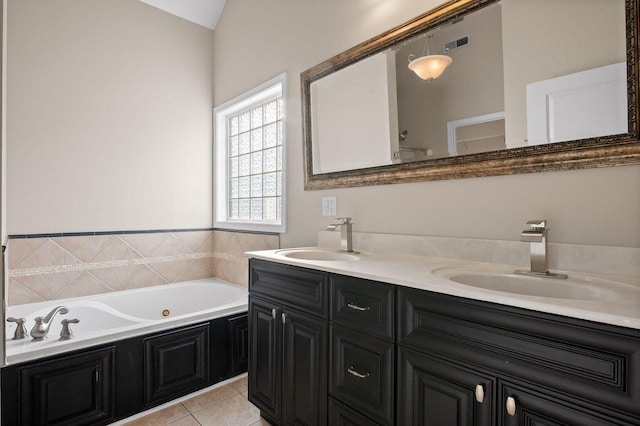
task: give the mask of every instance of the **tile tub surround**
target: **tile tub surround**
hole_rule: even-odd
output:
[[[500,264],[511,265],[527,270],[530,266],[530,248],[528,243],[517,241],[511,241],[419,236],[353,232],[353,250],[382,254],[390,253],[486,262]],[[558,270],[632,277],[640,277],[640,248],[579,245],[549,243],[548,251],[549,267],[551,271]],[[338,249],[340,245],[340,232],[326,231],[318,231],[318,247]]]
[[[7,304],[13,305],[82,296],[192,280],[214,276],[239,285],[247,286],[247,260],[242,253],[246,251],[279,248],[279,235],[242,233],[213,230],[197,230],[193,231],[179,231],[59,236],[45,236],[33,238],[9,238],[7,248],[8,270],[8,283]]]

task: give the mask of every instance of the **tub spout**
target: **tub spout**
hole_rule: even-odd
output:
[[[31,330],[30,334],[32,338],[32,341],[40,341],[46,338],[52,321],[54,317],[57,313],[64,314],[68,314],[68,309],[64,306],[58,306],[53,309],[44,317],[39,317],[35,318],[35,324]]]

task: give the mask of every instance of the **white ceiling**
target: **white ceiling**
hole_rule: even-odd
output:
[[[213,30],[215,27],[224,7],[226,0],[139,0],[155,7],[177,16]]]

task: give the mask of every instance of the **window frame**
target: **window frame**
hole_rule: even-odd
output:
[[[213,197],[214,201],[213,210],[214,228],[245,231],[251,231],[275,233],[286,233],[286,147],[287,125],[287,107],[286,103],[287,91],[287,73],[285,72],[254,88],[214,108],[213,113]],[[229,211],[228,185],[229,179],[229,157],[227,119],[238,112],[263,103],[279,92],[282,99],[282,163],[281,202],[280,221],[270,222],[255,221],[250,219],[242,220],[232,220],[228,219]]]

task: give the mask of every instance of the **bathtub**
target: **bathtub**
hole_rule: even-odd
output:
[[[114,341],[129,337],[160,331],[247,311],[247,289],[216,278],[198,280],[90,296],[11,306],[6,309],[6,317],[26,318],[25,326],[28,334],[33,325],[35,317],[44,316],[54,307],[62,305],[68,308],[69,312],[65,315],[56,315],[51,325],[48,338],[42,341],[32,342],[30,336],[21,340],[13,340],[16,324],[5,322],[6,364],[12,364]],[[62,328],[61,321],[65,319],[79,319],[79,323],[71,325],[74,336],[72,340],[60,341],[59,336]]]

